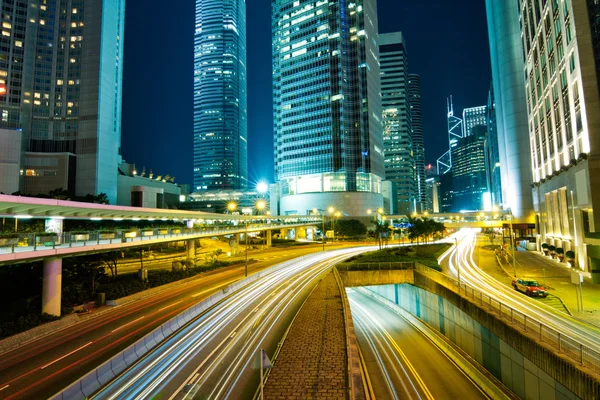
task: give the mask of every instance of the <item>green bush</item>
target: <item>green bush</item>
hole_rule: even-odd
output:
[[[574,259],[575,257],[575,253],[573,251],[569,250],[570,251],[567,251],[565,255],[567,259]]]
[[[416,262],[422,264],[438,271],[442,270],[437,261],[438,257],[451,246],[445,243],[440,244],[436,244],[416,246],[407,246],[390,248],[377,251],[367,252],[353,257],[349,259],[343,264],[342,269],[347,268],[352,269],[351,264],[370,263],[403,262]]]
[[[544,243],[540,246],[544,249],[548,249],[549,245],[546,243]]]

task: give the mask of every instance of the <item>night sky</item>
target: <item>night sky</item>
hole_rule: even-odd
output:
[[[178,183],[192,183],[193,131],[193,41],[195,0],[169,2],[168,8],[162,0],[127,0],[126,7],[122,135],[122,155],[125,160],[136,164],[139,172],[144,167],[158,174],[175,176]],[[421,74],[422,88],[425,149],[427,162],[435,165],[435,160],[447,150],[446,121],[446,99],[451,93],[454,97],[455,113],[460,113],[463,108],[486,104],[491,77],[485,10],[485,2],[481,0],[427,0],[378,0],[380,33],[402,30],[407,44],[410,72]],[[251,182],[273,179],[270,0],[247,0],[248,102],[249,173]]]

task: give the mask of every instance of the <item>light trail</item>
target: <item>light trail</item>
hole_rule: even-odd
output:
[[[258,371],[249,372],[250,365],[261,343],[265,340],[271,329],[286,313],[293,302],[321,274],[335,263],[364,251],[375,250],[372,246],[356,249],[343,249],[321,253],[295,262],[264,277],[233,294],[168,338],[137,363],[96,394],[93,399],[140,399],[182,395],[181,390],[187,385],[192,385],[196,392],[210,393],[209,398],[228,398],[238,385],[241,379],[249,373],[258,373]],[[219,378],[214,377],[217,371],[220,375],[225,364],[226,372]],[[198,359],[202,361],[194,366]]]
[[[482,292],[512,308],[548,326],[596,351],[600,351],[600,330],[590,325],[582,323],[564,314],[549,310],[539,305],[537,301],[513,290],[513,288],[500,283],[482,270],[475,262],[473,256],[477,238],[474,230],[463,229],[459,233],[461,237],[457,249],[455,248],[448,254],[448,265],[450,270],[456,277],[458,268],[460,268],[461,282],[466,283]]]

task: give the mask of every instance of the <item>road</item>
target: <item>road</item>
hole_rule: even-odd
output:
[[[543,306],[534,299],[516,291],[512,288],[500,283],[477,266],[474,260],[474,253],[477,243],[476,230],[463,229],[458,234],[458,250],[454,246],[442,261],[443,265],[455,278],[460,271],[460,281],[466,283],[516,310],[533,318],[596,351],[600,353],[600,330],[596,327],[574,319],[563,313]]]
[[[259,372],[255,365],[259,351],[262,347],[271,355],[300,306],[321,275],[336,263],[371,248],[337,250],[314,255],[298,261],[286,268],[272,273],[240,290],[185,326],[96,394],[93,399],[146,399],[150,398],[173,399],[196,398],[227,399],[251,399],[259,383]]]
[[[120,351],[124,349],[169,319],[217,291],[243,277],[244,266],[236,266],[214,271],[198,279],[144,300],[117,307],[102,314],[23,346],[16,350],[0,355],[0,399],[30,399],[47,398]],[[306,255],[320,249],[286,249],[268,260],[251,264],[248,271],[252,273],[289,259]]]
[[[375,397],[379,399],[439,399],[484,399],[488,398],[453,362],[419,331],[403,318],[379,302],[353,289],[347,290],[360,349],[363,355]]]

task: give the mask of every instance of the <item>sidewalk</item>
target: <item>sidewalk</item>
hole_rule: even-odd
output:
[[[531,278],[548,287],[549,293],[560,298],[569,309],[573,316],[593,325],[600,326],[600,285],[591,283],[590,279],[584,277],[583,290],[583,312],[577,312],[577,297],[575,285],[571,283],[571,269],[566,262],[562,263],[538,253],[519,248],[515,253],[517,278]],[[480,268],[503,284],[511,285],[513,273],[512,252],[509,251],[508,264],[504,264],[502,268],[497,264],[494,252],[480,247],[490,243],[479,235],[478,244],[474,256],[474,260]]]

